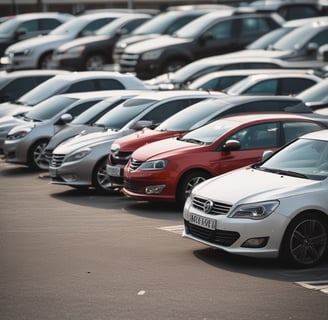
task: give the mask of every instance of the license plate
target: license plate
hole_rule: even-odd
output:
[[[190,223],[203,227],[207,229],[214,230],[216,229],[216,220],[200,216],[195,214],[191,214],[190,219]]]
[[[57,169],[49,168],[49,173],[50,177],[57,177]]]
[[[121,172],[121,168],[120,167],[107,165],[106,167],[106,171],[109,176],[120,177],[122,176]]]

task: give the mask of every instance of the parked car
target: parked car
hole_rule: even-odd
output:
[[[64,74],[68,71],[60,70],[25,70],[23,71],[13,71],[15,72],[0,71],[0,103],[8,101],[14,101],[19,99],[23,95],[38,85],[54,76],[60,74]]]
[[[104,116],[104,115],[115,107],[127,100],[140,94],[137,90],[112,90],[109,97],[95,104],[79,115],[70,122],[65,124],[62,129],[52,136],[47,145],[44,151],[46,157],[49,163],[51,160],[52,154],[54,150],[58,145],[67,140],[79,134],[84,133],[89,133],[99,131],[103,131],[103,125],[98,125],[97,121]]]
[[[19,98],[17,101],[9,102],[0,104],[0,116],[11,115],[28,111],[34,106],[44,100],[56,94],[106,90],[122,90],[126,89],[139,90],[147,90],[148,86],[144,84],[141,80],[132,75],[125,74],[125,75],[116,72],[102,71],[83,71],[79,72],[74,72],[66,74],[58,75],[44,82]]]
[[[65,124],[69,122],[77,116],[88,109],[95,104],[110,96],[110,91],[103,91],[99,92],[89,92],[69,94],[56,95],[49,98],[35,106],[32,110],[21,115],[0,121],[0,148],[3,150],[5,162],[16,163],[26,165],[33,169],[44,170],[48,170],[49,164],[44,154],[44,150],[52,136],[62,129]]]
[[[103,12],[101,13],[97,13],[75,17],[51,31],[46,35],[40,38],[38,37],[21,41],[10,46],[6,49],[4,55],[1,60],[2,64],[8,69],[14,70],[23,69],[44,69],[51,68],[51,57],[54,50],[61,45],[71,40],[89,35],[113,20],[124,15],[124,13],[114,12]]]
[[[176,203],[179,207],[183,206],[185,199],[194,185],[208,178],[259,160],[263,151],[268,148],[279,147],[303,130],[294,128],[292,133],[288,134],[288,140],[284,135],[283,131],[273,119],[273,115],[263,116],[257,115],[248,115],[253,121],[244,126],[238,126],[239,121],[235,120],[230,123],[231,120],[220,119],[197,129],[177,138],[169,138],[144,145],[134,151],[131,156],[128,163],[124,168],[124,186],[122,190],[125,195],[137,199],[149,201],[164,201]],[[241,99],[244,97],[221,97],[216,103],[222,103],[228,114],[232,114],[234,109],[236,113],[245,113],[278,110],[278,103],[283,108],[283,101],[276,100],[276,104],[267,97],[261,101],[258,97],[248,97],[248,99]],[[251,136],[252,131],[258,132],[263,126],[267,132],[272,134],[266,140]],[[305,116],[306,124],[300,127],[322,129],[324,124],[312,123],[308,124]],[[232,146],[222,147],[227,140],[234,140]],[[261,117],[266,119],[266,124],[257,127],[256,124],[260,124]],[[254,130],[242,129],[247,127],[252,128],[255,126]],[[285,103],[285,109],[293,109],[292,105],[287,108]],[[285,115],[287,119],[293,115]],[[237,130],[228,130],[233,127]],[[303,103],[299,99],[297,103]],[[281,137],[277,136],[281,131]],[[236,145],[235,140],[239,141]]]
[[[186,24],[206,13],[213,11],[213,8],[196,8],[192,7],[190,8],[185,8],[182,10],[172,10],[165,12],[163,12],[154,17],[149,21],[140,26],[134,30],[131,34],[124,36],[115,44],[113,52],[113,57],[114,63],[118,66],[122,55],[126,47],[133,44],[144,40],[158,37],[160,35],[171,35]]]
[[[113,62],[112,56],[115,43],[124,35],[131,33],[136,28],[152,18],[152,16],[147,14],[138,14],[134,13],[117,19],[107,24],[103,27],[97,30],[92,36],[88,36],[70,41],[62,45],[55,49],[52,58],[53,65],[55,68],[66,69],[76,71],[81,71],[86,70],[90,71],[97,70],[104,70],[105,64],[112,64]]]
[[[107,113],[94,124],[102,131],[89,133],[82,133],[65,142],[62,143],[53,151],[50,163],[49,170],[52,179],[52,183],[70,186],[77,188],[91,187],[101,192],[110,192],[116,188],[112,186],[106,174],[106,166],[107,158],[112,142],[119,137],[130,134],[146,127],[155,127],[172,115],[196,102],[209,98],[212,94],[198,91],[194,92],[185,91],[177,92],[167,91],[169,92],[150,92],[141,94],[122,103]]]
[[[2,57],[4,53],[6,48],[15,43],[21,41],[41,35],[47,34],[54,29],[64,23],[71,19],[73,16],[69,14],[60,13],[54,12],[36,12],[34,13],[25,13],[12,16],[8,19],[1,23],[0,28],[0,57]]]
[[[184,229],[183,236],[211,247],[235,254],[247,256],[269,258],[279,258],[285,265],[304,268],[313,267],[322,261],[327,256],[328,242],[328,221],[327,178],[328,130],[320,130],[301,137],[286,145],[267,159],[255,164],[208,180],[193,189],[191,195],[186,201],[183,214],[184,220]]]
[[[294,95],[298,94],[303,91],[320,82],[322,78],[310,73],[294,73],[290,73],[272,74],[258,74],[250,75],[234,84],[228,88],[225,92],[230,95]]]
[[[218,10],[204,15],[187,24],[172,35],[164,35],[128,46],[124,51],[119,62],[119,71],[135,73],[140,79],[149,79],[163,73],[172,72],[193,61],[205,57],[227,53],[243,49],[247,45],[267,32],[279,27],[283,24],[282,18],[274,14],[246,13],[242,13],[237,9],[232,9],[228,10]]]
[[[317,84],[303,91],[297,95],[298,98],[303,100],[312,110],[318,110],[319,113],[321,108],[328,108],[328,78],[322,80]]]
[[[186,86],[187,89],[194,90],[211,90],[220,91],[227,90],[231,86],[243,79],[247,78],[249,75],[258,74],[266,74],[271,75],[275,74],[296,73],[306,73],[311,72],[311,70],[305,69],[242,69],[238,70],[234,70],[222,71],[211,72],[197,78]]]
[[[109,178],[112,184],[119,188],[123,187],[124,168],[135,150],[144,145],[171,137],[179,137],[208,123],[233,114],[247,112],[245,113],[264,111],[283,111],[292,112],[311,113],[310,109],[306,107],[302,101],[293,99],[272,99],[267,97],[266,99],[256,98],[254,102],[250,99],[239,99],[238,103],[234,98],[232,103],[229,104],[230,98],[222,97],[218,98],[213,98],[194,104],[170,117],[154,129],[143,130],[117,139],[112,144],[108,155],[106,171]]]

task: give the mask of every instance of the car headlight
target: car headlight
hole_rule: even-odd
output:
[[[267,217],[273,213],[277,208],[279,206],[279,202],[278,200],[274,200],[272,201],[260,202],[256,203],[244,204],[238,206],[227,216],[230,218],[241,218],[252,219],[256,220],[263,219]]]
[[[159,58],[163,50],[161,49],[157,49],[159,50],[154,50],[146,52],[147,53],[142,54],[141,59],[144,60],[155,60]]]
[[[87,148],[85,149],[84,149],[74,153],[66,158],[65,161],[66,162],[70,162],[77,161],[87,156],[92,150],[91,148]]]
[[[83,45],[79,46],[70,48],[63,52],[62,52],[63,54],[74,55],[78,55],[82,54],[85,49],[85,46]]]
[[[18,140],[23,138],[29,134],[32,130],[34,128],[30,127],[26,127],[26,128],[19,129],[15,129],[8,132],[6,139],[7,140]]]
[[[162,160],[157,160],[149,161],[142,163],[138,169],[139,170],[143,171],[152,170],[161,170],[165,168],[167,166],[168,162],[169,161],[165,160],[161,159]]]

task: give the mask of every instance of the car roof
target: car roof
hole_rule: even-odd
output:
[[[321,130],[309,133],[303,136],[302,137],[302,138],[306,138],[320,140],[327,141],[328,143],[328,131],[326,128],[325,130]]]
[[[298,19],[286,21],[283,25],[283,27],[295,27],[304,26],[302,25],[308,24],[319,21],[328,21],[328,16],[317,16],[319,17],[314,17]]]
[[[31,13],[24,13],[15,15],[12,19],[22,20],[23,21],[37,18],[46,17],[65,17],[70,18],[74,17],[74,16],[68,13],[52,12],[35,12]]]
[[[252,74],[246,77],[246,80],[247,78],[249,82],[254,82],[254,83],[259,81],[269,79],[288,78],[293,77],[300,78],[313,79],[318,81],[322,79],[321,78],[315,75],[310,72],[309,73],[305,72],[304,73],[300,72],[283,72],[281,73],[276,73],[272,74],[268,73],[264,74],[265,73],[257,74]]]
[[[57,75],[66,74],[70,73],[70,71],[57,69],[30,69],[28,70],[23,70],[11,71],[9,72],[4,70],[0,72],[0,78],[11,78],[26,77],[42,75]]]

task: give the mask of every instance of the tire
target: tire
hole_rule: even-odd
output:
[[[328,243],[328,223],[320,216],[313,213],[308,213],[297,217],[290,223],[286,231],[281,245],[280,256],[281,261],[286,265],[298,268],[308,268],[316,265],[327,255]]]
[[[102,159],[104,160],[99,161],[95,167],[93,171],[92,178],[92,186],[100,193],[106,194],[107,193],[111,193],[117,189],[112,187],[111,181],[106,172],[106,165],[107,159]]]
[[[46,53],[40,58],[38,66],[39,66],[39,69],[51,69],[52,54],[53,53],[49,52],[47,53]]]
[[[182,60],[178,59],[176,60],[172,60],[166,63],[163,69],[163,73],[167,73],[174,72],[187,64],[187,62],[181,59]]]
[[[84,64],[84,69],[87,71],[100,71],[104,70],[104,67],[106,63],[106,58],[101,54],[96,54],[96,53],[87,57]]]
[[[197,170],[198,171],[193,171],[188,173],[182,177],[178,185],[176,193],[176,202],[179,208],[183,209],[185,201],[190,194],[192,190],[195,186],[211,177],[211,175],[205,171]]]
[[[48,162],[44,152],[46,147],[48,143],[48,140],[39,140],[32,145],[29,151],[28,158],[28,166],[32,169],[36,169],[46,171],[49,169],[49,162]]]

